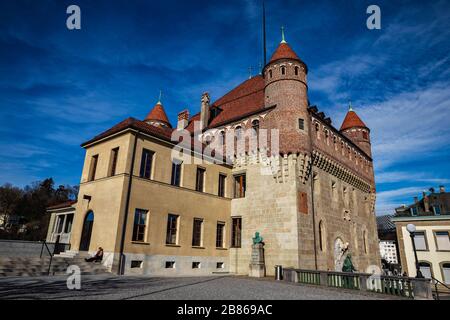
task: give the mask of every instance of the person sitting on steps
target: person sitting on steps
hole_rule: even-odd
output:
[[[85,261],[88,262],[101,262],[103,258],[103,248],[101,247],[99,247],[98,250],[94,256],[90,258],[85,258]]]

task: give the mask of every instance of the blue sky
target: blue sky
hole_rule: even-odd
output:
[[[156,102],[159,90],[163,90],[163,103],[173,125],[179,111],[188,107],[192,114],[200,109],[200,95],[207,90],[215,100],[248,77],[250,65],[255,68],[262,62],[260,0],[206,1],[143,1],[133,0],[121,1],[42,0],[38,1],[3,0],[0,6],[0,184],[8,182],[21,186],[52,175],[57,184],[78,184],[84,159],[81,143],[129,116],[143,118]],[[351,99],[356,111],[371,129],[378,195],[377,214],[392,213],[393,207],[409,202],[424,189],[442,184],[450,186],[450,1],[294,1],[266,0],[268,50],[270,55],[280,41],[280,25],[286,26],[286,39],[309,67],[309,100],[332,117],[338,128],[347,110],[347,102]],[[82,14],[82,30],[70,31],[65,27],[66,9],[69,4],[79,4]],[[370,31],[366,27],[366,8],[373,3],[381,7],[382,29]]]

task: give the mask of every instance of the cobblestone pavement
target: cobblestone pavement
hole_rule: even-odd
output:
[[[224,276],[204,277],[186,277],[168,278],[154,277],[101,275],[103,276],[82,276],[81,290],[68,290],[66,284],[66,277],[0,278],[0,299],[86,299],[90,300],[99,299],[135,299],[158,300],[166,299],[173,300],[184,300],[188,299],[201,300],[207,299],[214,300],[297,300],[356,300],[379,299],[393,299],[388,296],[344,290],[300,285],[274,281],[270,279],[253,279],[245,277]]]

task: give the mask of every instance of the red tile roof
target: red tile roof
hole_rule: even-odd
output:
[[[344,120],[340,129],[340,131],[342,131],[351,128],[358,127],[362,127],[367,128],[367,127],[364,123],[359,117],[353,110],[350,110],[347,114]]]
[[[171,125],[169,121],[166,113],[163,106],[160,102],[158,102],[145,118],[145,121],[150,120],[162,122],[171,127]]]
[[[70,207],[77,203],[77,201],[75,200],[72,200],[68,201],[47,207],[47,210],[52,210],[66,208]]]
[[[110,129],[105,131],[99,135],[81,145],[83,147],[102,139],[110,136],[116,133],[118,133],[126,129],[131,129],[138,130],[143,133],[148,134],[166,141],[176,144],[181,141],[181,136],[179,141],[172,140],[172,133],[177,129],[167,128],[152,125],[140,120],[131,117],[114,126]],[[193,150],[198,152],[202,152],[206,146],[205,144],[201,143],[194,144],[194,139],[189,140],[187,146]],[[182,141],[182,145],[186,145],[186,141]],[[213,152],[213,157],[215,154]]]
[[[287,43],[283,42],[282,42],[275,51],[270,60],[270,62],[273,62],[277,60],[284,59],[291,59],[301,61],[301,60],[294,51]]]
[[[208,128],[218,127],[248,115],[264,110],[265,106],[264,99],[264,90],[265,82],[262,76],[259,75],[247,80],[242,83],[219,99],[212,104],[210,108],[218,108],[222,111],[214,118],[210,121]],[[186,129],[193,132],[194,128],[194,121],[200,121],[200,112],[191,118]]]
[[[219,99],[210,106],[213,108],[218,107],[221,111],[210,123],[208,128],[212,128],[220,126],[261,111],[265,110],[264,95],[264,88],[265,84],[263,76],[259,75],[245,81]],[[92,143],[128,128],[133,128],[142,132],[170,141],[172,133],[174,129],[154,126],[131,117],[119,123],[110,129],[103,132],[92,139],[82,144],[82,147]],[[156,120],[169,124],[166,113],[165,115],[163,106],[158,103],[145,119],[148,120]],[[192,116],[186,129],[192,133],[194,130],[194,122],[200,120],[200,112]]]
[[[124,120],[111,128],[96,136],[92,139],[86,142],[81,145],[83,147],[87,145],[102,139],[119,132],[129,128],[141,131],[141,132],[156,136],[162,139],[169,141],[171,140],[171,135],[174,129],[154,126],[142,121],[131,117]]]

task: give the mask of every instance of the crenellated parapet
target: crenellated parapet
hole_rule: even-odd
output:
[[[333,159],[323,154],[316,150],[313,150],[313,166],[323,170],[328,173],[349,184],[356,188],[357,188],[364,192],[369,193],[373,190],[370,184],[337,162]]]
[[[233,167],[236,169],[242,169],[249,165],[261,164],[261,174],[266,175],[271,175],[277,183],[284,183],[292,180],[298,178],[301,183],[306,183],[309,177],[311,169],[311,157],[308,153],[290,154],[283,154],[267,156],[267,152],[263,150],[258,152],[242,153],[236,156],[233,160]]]

